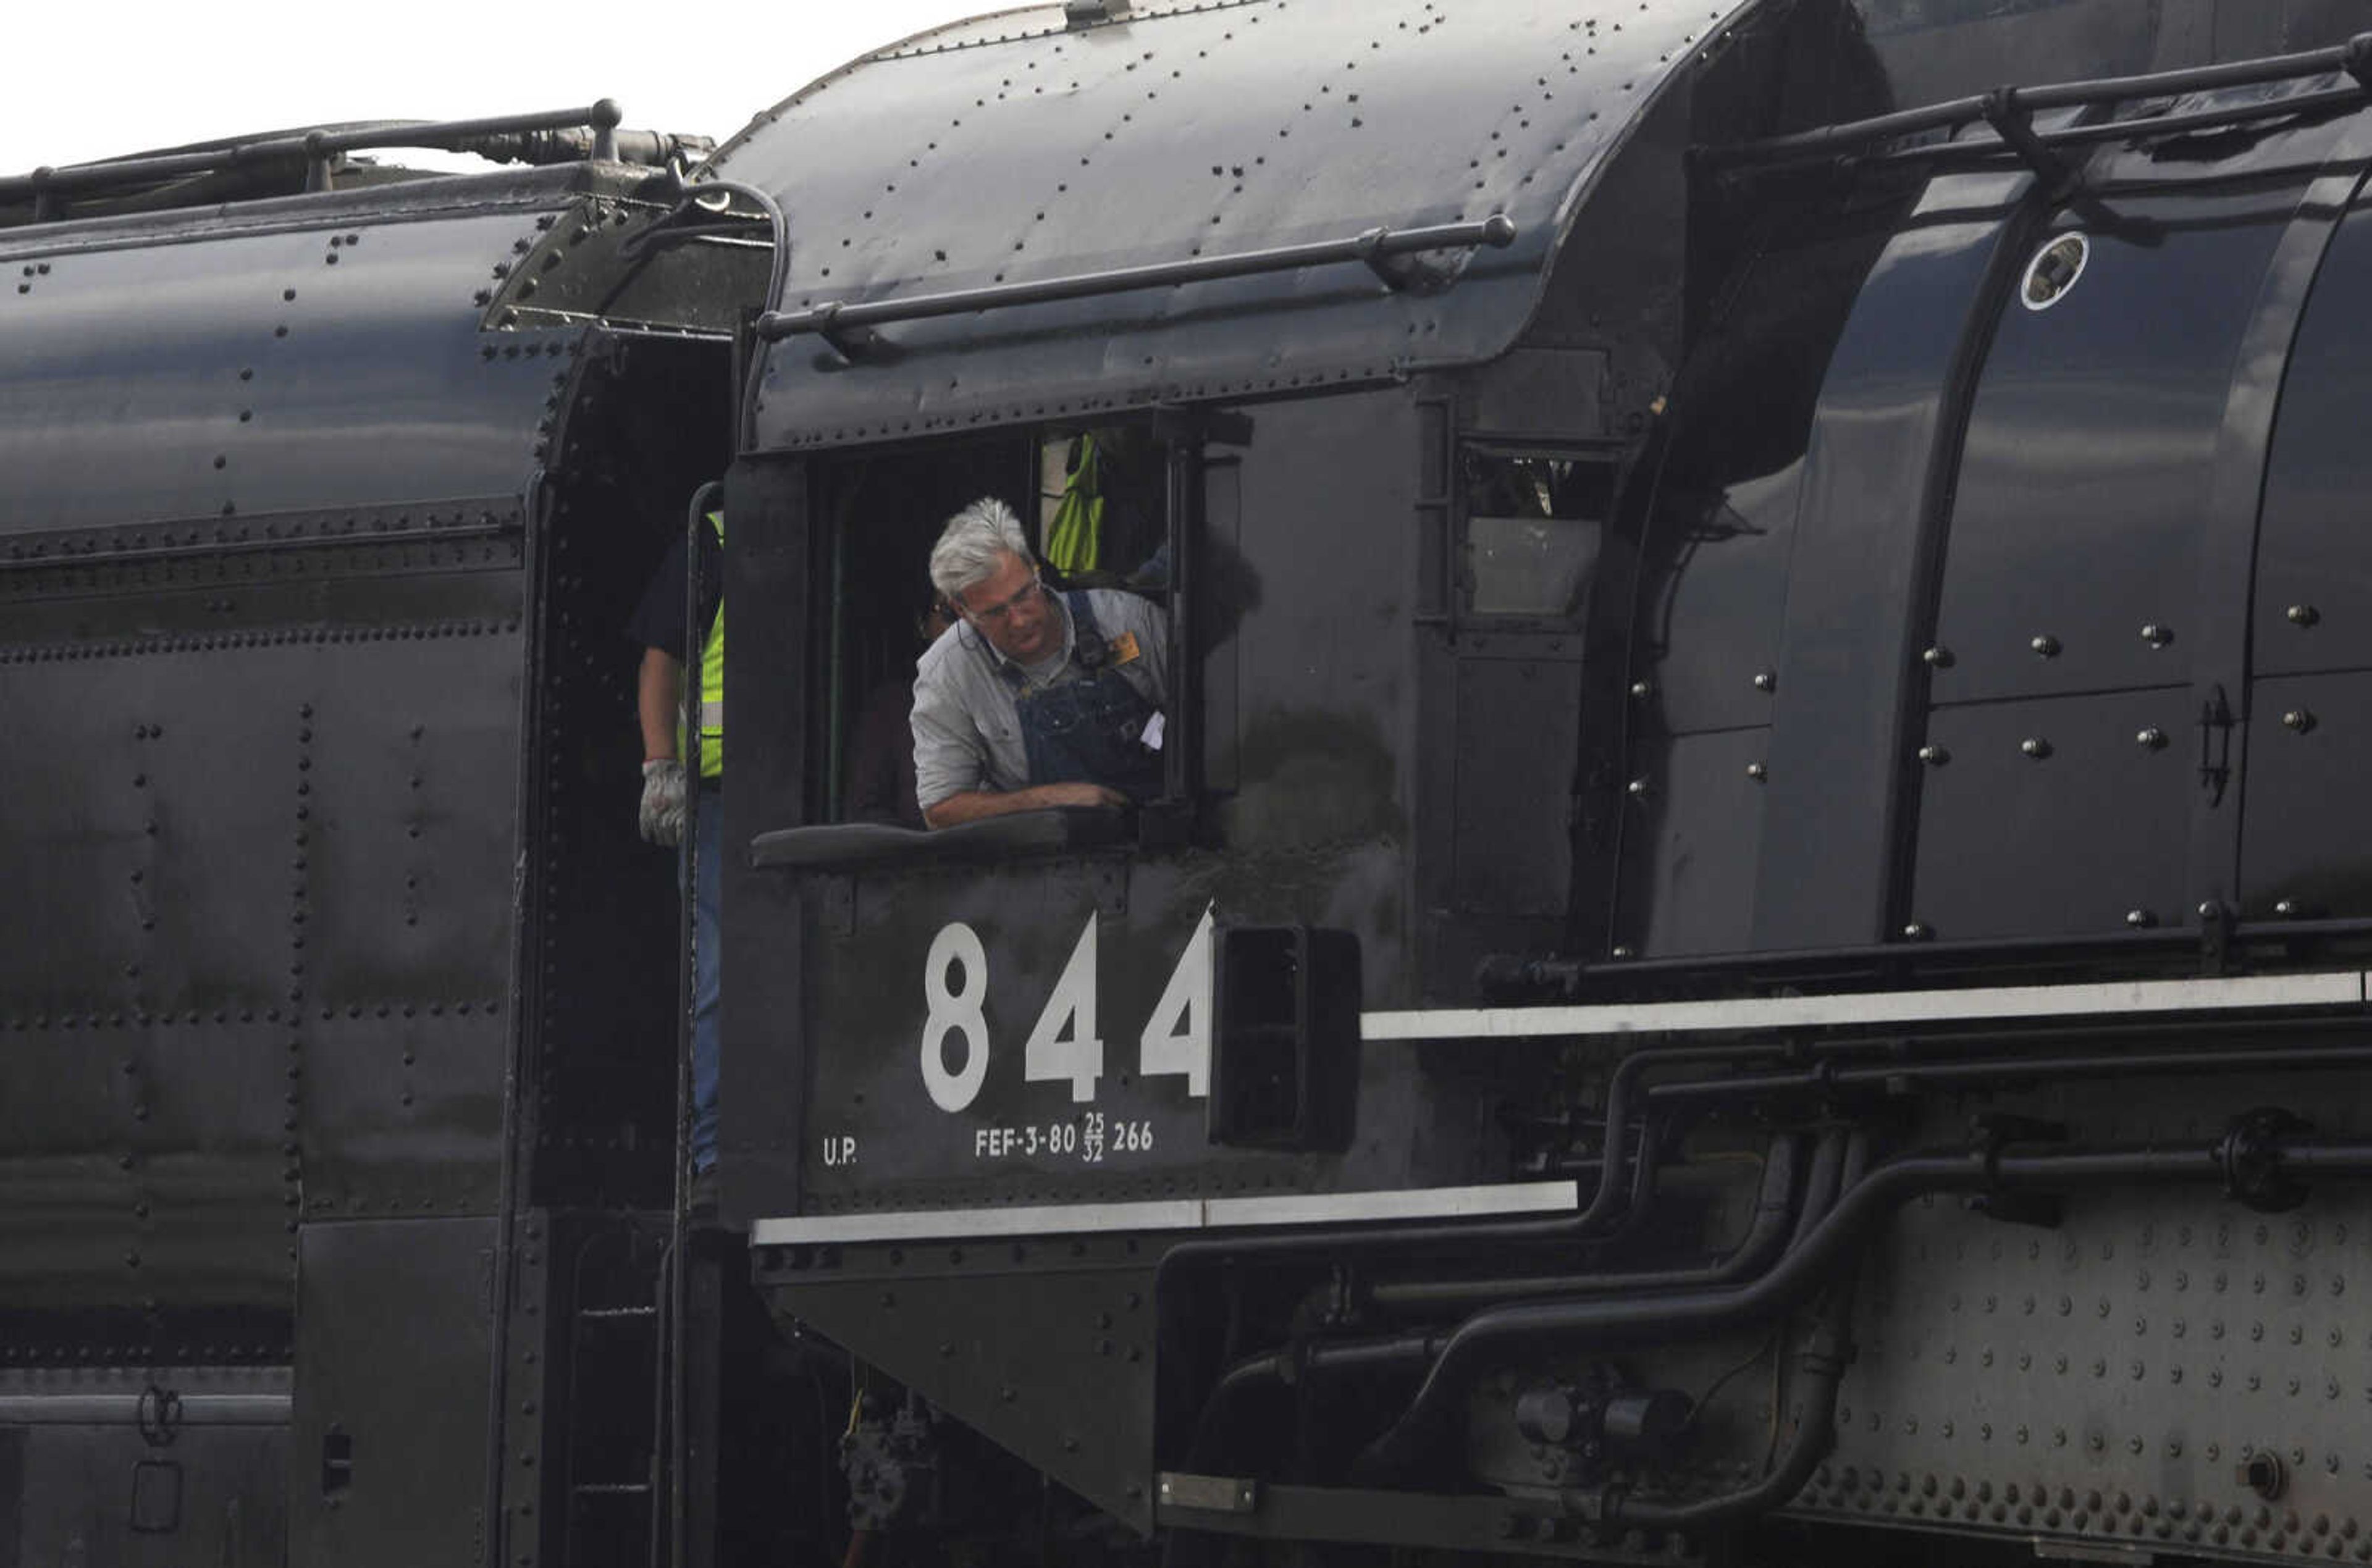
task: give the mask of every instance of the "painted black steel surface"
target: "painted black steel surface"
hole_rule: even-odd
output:
[[[767,354],[754,406],[754,446],[775,448],[943,430],[1038,414],[1318,386],[1487,358],[1509,347],[1539,300],[1552,248],[1638,109],[1659,91],[1716,19],[1708,8],[1662,0],[1644,9],[1568,14],[1511,5],[1444,10],[1421,5],[1261,4],[1141,6],[1115,21],[1069,32],[1053,6],[951,28],[830,78],[785,103],[721,149],[713,168],[782,196],[795,238],[781,311],[1006,285],[1506,214],[1518,227],[1512,249],[1442,259],[1439,287],[1393,294],[1358,262],[883,328],[894,356],[851,372],[815,343],[790,341]],[[821,164],[799,150],[818,141],[842,149]]]
[[[347,220],[156,249],[69,250],[62,236],[40,229],[0,249],[0,260],[23,286],[0,293],[0,337],[16,369],[0,390],[0,458],[15,476],[6,529],[17,534],[122,521],[211,521],[401,500],[419,505],[518,493],[534,466],[535,426],[574,334],[550,333],[482,343],[471,295],[535,228],[533,209],[395,222]],[[388,439],[392,417],[404,438]]]

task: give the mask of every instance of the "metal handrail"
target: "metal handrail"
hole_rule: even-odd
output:
[[[821,336],[845,357],[854,358],[870,340],[869,329],[879,324],[1077,298],[1351,261],[1365,262],[1389,288],[1405,287],[1413,279],[1390,264],[1391,259],[1420,252],[1482,246],[1502,249],[1515,243],[1518,226],[1503,213],[1480,221],[1397,230],[1378,226],[1353,237],[1214,257],[1194,258],[1049,279],[855,303],[834,302],[794,311],[770,311],[760,317],[755,329],[762,341],[777,342],[807,332]]]
[[[2223,64],[2143,75],[2027,87],[2003,87],[1990,92],[1724,148],[1703,148],[1703,157],[1718,168],[1763,168],[1853,156],[1881,143],[1939,130],[1955,131],[1983,122],[1997,124],[2043,111],[2279,83],[2342,72],[2360,84],[2356,88],[2213,111],[2216,118],[2129,126],[2125,134],[2163,131],[2303,112],[2362,99],[2372,87],[2372,32],[2333,47]],[[1905,151],[1914,153],[2020,151],[2012,136]],[[2089,126],[2032,133],[2042,144],[2112,138],[2110,127]]]
[[[619,159],[622,110],[615,100],[604,98],[587,107],[448,122],[390,122],[343,129],[318,128],[185,151],[152,154],[60,168],[41,167],[26,175],[0,178],[0,203],[31,199],[35,203],[184,176],[238,168],[279,159],[305,158],[312,165],[314,188],[327,188],[326,171],[331,157],[345,152],[376,148],[431,147],[463,152],[483,150],[468,144],[497,138],[580,129],[593,133],[587,156],[602,162]],[[703,139],[630,132],[629,161],[661,162],[669,153],[698,145]]]

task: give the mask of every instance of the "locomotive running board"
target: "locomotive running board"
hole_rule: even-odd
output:
[[[1080,1234],[1088,1232],[1212,1230],[1303,1225],[1475,1218],[1510,1214],[1571,1212],[1578,1205],[1577,1184],[1570,1179],[1541,1182],[1346,1193],[898,1212],[757,1220],[750,1239],[759,1246]]]
[[[1664,1003],[1363,1013],[1362,1039],[1371,1041],[1710,1033],[1773,1029],[2234,1012],[2269,1012],[2301,1008],[2362,1006],[2372,994],[2372,974],[2350,972],[1879,993]]]

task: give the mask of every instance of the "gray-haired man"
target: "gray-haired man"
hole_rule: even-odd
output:
[[[960,617],[925,653],[918,664],[913,717],[918,799],[928,825],[939,829],[994,815],[1056,807],[1119,807],[1155,798],[1162,790],[1168,646],[1168,621],[1158,607],[1127,593],[1099,589],[1053,594],[1041,584],[1018,520],[1002,501],[977,500],[949,520],[930,556],[930,578]]]

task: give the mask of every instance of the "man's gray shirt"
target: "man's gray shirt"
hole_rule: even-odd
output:
[[[1012,664],[972,627],[959,620],[926,650],[918,662],[912,719],[919,805],[926,809],[953,796],[972,791],[1009,792],[1029,784],[1015,691],[999,668]],[[1107,642],[1134,634],[1139,656],[1117,668],[1157,709],[1167,707],[1168,627],[1165,612],[1145,599],[1117,590],[1089,589],[1087,599]],[[1031,690],[1061,684],[1081,674],[1074,657],[1077,632],[1061,595],[1055,599],[1064,625],[1062,654],[1044,679],[1024,676]]]

